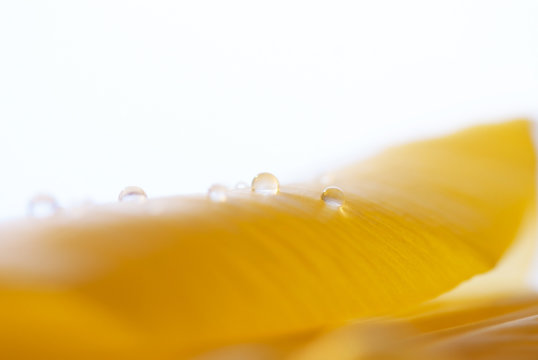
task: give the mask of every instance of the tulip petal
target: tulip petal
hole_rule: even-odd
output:
[[[485,299],[475,299],[465,302],[448,302],[436,308],[426,307],[418,310],[416,315],[407,318],[364,321],[348,325],[323,335],[305,344],[297,343],[297,348],[284,358],[291,360],[320,360],[330,358],[342,360],[365,359],[371,360],[434,359],[448,360],[495,359],[535,359],[538,352],[538,294]]]
[[[442,138],[396,147],[371,159],[331,174],[334,184],[343,189],[346,199],[341,209],[320,201],[321,182],[282,187],[280,194],[266,196],[243,190],[231,192],[225,202],[213,202],[203,197],[183,197],[151,200],[143,204],[120,204],[98,207],[78,217],[68,212],[46,220],[30,220],[0,228],[0,320],[4,327],[0,335],[0,356],[23,358],[61,356],[81,358],[80,353],[94,357],[158,358],[183,357],[228,344],[260,341],[288,335],[308,334],[353,319],[394,313],[434,298],[475,275],[492,269],[512,242],[535,199],[535,155],[528,121],[521,120],[498,125],[482,126]],[[22,335],[5,330],[29,324],[28,315],[32,318],[31,347],[15,346]]]

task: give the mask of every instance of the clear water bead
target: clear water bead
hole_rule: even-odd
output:
[[[248,189],[249,187],[249,186],[246,182],[242,181],[238,182],[235,186],[235,189],[239,190]]]
[[[37,218],[41,218],[51,216],[57,213],[61,209],[55,198],[50,195],[44,194],[38,194],[33,197],[29,202],[27,206],[27,212],[28,216]]]
[[[253,191],[260,194],[269,195],[277,194],[279,191],[279,182],[277,178],[272,174],[263,172],[259,174],[252,180],[251,189]]]
[[[216,184],[211,186],[208,190],[208,196],[211,201],[218,202],[222,202],[226,201],[228,189],[224,186],[222,185]]]
[[[120,193],[117,199],[121,202],[143,202],[147,200],[147,195],[143,189],[139,187],[135,186],[126,186]]]
[[[334,207],[338,207],[338,208],[342,206],[345,200],[345,196],[343,191],[338,187],[334,186],[327,186],[323,191],[321,195],[321,199],[328,205]]]

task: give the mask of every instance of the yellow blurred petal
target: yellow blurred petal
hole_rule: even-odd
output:
[[[442,304],[446,302],[463,301],[467,299],[488,298],[494,298],[504,296],[514,296],[520,294],[525,294],[529,291],[530,276],[536,276],[531,269],[532,262],[535,258],[535,251],[537,239],[537,220],[536,208],[530,209],[520,228],[520,231],[516,238],[516,240],[510,247],[494,269],[484,274],[478,275],[469,280],[462,283],[452,290],[440,296],[433,301]]]
[[[538,355],[538,296],[501,299],[491,300],[483,304],[478,303],[471,307],[467,304],[463,309],[452,309],[448,307],[444,307],[442,312],[414,320],[412,324],[418,328],[423,327],[431,331],[428,327],[432,326],[437,330],[421,338],[420,342],[424,348],[423,352],[430,355],[439,354],[451,359],[536,359]],[[443,329],[438,329],[441,324],[445,325]]]
[[[528,209],[533,206],[535,190],[535,157],[527,120],[479,127],[446,137],[397,147],[369,160],[330,175],[345,192],[345,204],[340,210],[320,201],[321,182],[284,187],[278,195],[264,196],[246,191],[230,193],[226,202],[212,202],[204,197],[156,199],[140,205],[118,204],[96,208],[81,216],[68,213],[46,220],[25,221],[0,228],[0,321],[10,345],[0,345],[0,355],[17,354],[17,358],[49,357],[62,352],[62,356],[80,358],[79,351],[90,348],[98,356],[144,358],[151,352],[154,358],[180,357],[229,344],[268,340],[292,334],[312,334],[322,329],[351,319],[392,313],[433,298],[469,278],[492,268],[513,240]],[[26,315],[32,318],[32,331],[26,347],[16,347],[18,337],[5,329],[20,328]]]
[[[538,352],[538,295],[533,294],[522,296],[494,298],[480,300],[474,299],[469,302],[452,302],[436,308],[426,307],[413,317],[396,320],[392,319],[363,321],[334,330],[298,347],[284,358],[290,360],[313,360],[336,359],[343,360],[362,359],[371,360],[436,359],[447,360],[496,359],[500,360],[523,359],[536,359]]]

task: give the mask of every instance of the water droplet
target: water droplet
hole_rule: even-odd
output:
[[[208,196],[211,201],[218,202],[222,202],[226,201],[228,189],[224,186],[223,185],[215,184],[210,187],[208,191]]]
[[[235,186],[235,189],[240,190],[249,188],[249,186],[246,182],[242,181],[238,182]]]
[[[121,202],[143,202],[147,200],[147,195],[143,189],[139,187],[135,186],[126,186],[120,193],[117,199]]]
[[[260,173],[252,180],[251,189],[254,192],[266,195],[270,195],[275,194],[279,192],[279,182],[277,178],[273,174],[267,173]]]
[[[33,197],[29,202],[27,206],[27,212],[28,216],[38,218],[42,218],[50,216],[55,214],[61,209],[55,198],[50,195],[46,194],[38,194]]]
[[[327,186],[323,191],[321,195],[321,199],[328,205],[334,207],[341,207],[343,204],[345,200],[345,196],[343,191],[338,187],[334,186]]]

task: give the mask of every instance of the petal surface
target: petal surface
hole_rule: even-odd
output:
[[[380,319],[355,323],[329,332],[307,343],[297,342],[297,348],[288,354],[274,357],[290,360],[320,360],[330,358],[345,360],[361,359],[370,360],[436,359],[457,360],[486,359],[490,360],[535,359],[538,352],[538,295],[528,293],[523,295],[486,299],[475,299],[465,302],[446,302],[439,306],[427,306],[418,310],[414,316],[400,319]],[[238,348],[232,351],[245,351]]]
[[[524,120],[478,127],[442,138],[403,145],[332,174],[331,185],[342,187],[346,200],[340,209],[319,200],[324,184],[317,182],[282,187],[278,195],[261,195],[244,189],[230,192],[225,202],[214,202],[202,196],[155,199],[142,204],[116,204],[88,209],[84,214],[64,213],[47,220],[26,220],[0,228],[0,356],[16,355],[20,358],[96,358],[171,358],[186,357],[228,344],[265,341],[284,336],[306,336],[348,320],[394,313],[438,296],[470,277],[491,270],[512,242],[520,224],[535,200],[535,154],[530,135],[530,123]],[[23,329],[31,329],[27,339]]]

